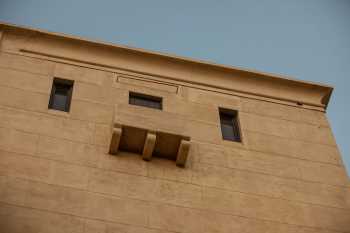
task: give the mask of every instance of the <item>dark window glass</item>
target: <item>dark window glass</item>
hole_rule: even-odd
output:
[[[73,83],[75,83],[71,80],[68,80],[56,78],[54,78],[53,82],[49,104],[48,108],[62,111],[69,112],[73,88]]]
[[[221,130],[223,139],[232,141],[241,142],[241,138],[239,125],[238,118],[238,112],[234,110],[222,109],[220,107],[219,111],[220,117]]]
[[[162,108],[162,98],[138,93],[130,92],[129,93],[129,104],[152,108],[159,109],[161,110]]]

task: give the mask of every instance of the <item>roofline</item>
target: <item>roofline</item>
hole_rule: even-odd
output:
[[[57,37],[66,38],[64,39],[79,41],[96,45],[109,47],[121,49],[126,50],[132,52],[142,53],[142,54],[155,56],[173,60],[173,59],[177,60],[181,62],[191,63],[200,65],[204,65],[210,67],[218,69],[223,69],[228,71],[239,72],[243,72],[249,74],[258,75],[265,78],[274,79],[278,81],[288,81],[291,83],[295,83],[307,86],[311,88],[318,87],[328,89],[328,95],[324,97],[323,102],[325,110],[329,103],[330,97],[335,87],[328,85],[316,82],[307,81],[295,79],[295,78],[288,76],[259,71],[252,69],[240,68],[240,67],[224,65],[198,59],[194,59],[186,57],[171,54],[160,52],[152,51],[140,48],[137,48],[129,46],[111,43],[94,39],[88,39],[77,36],[43,30],[25,26],[13,24],[5,22],[0,21],[0,29],[13,28],[29,31],[52,36]]]

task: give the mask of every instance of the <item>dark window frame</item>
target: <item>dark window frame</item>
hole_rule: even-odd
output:
[[[225,140],[237,142],[242,142],[242,136],[240,124],[239,119],[239,114],[237,110],[233,110],[224,108],[219,108],[220,126],[223,140]]]
[[[72,97],[74,82],[74,80],[69,80],[55,77],[53,80],[52,85],[49,103],[48,106],[49,109],[57,110],[60,111],[69,112],[70,110],[71,101]],[[65,89],[66,93],[66,100],[64,106],[60,107],[55,106],[55,104],[56,94],[59,88],[64,89]]]
[[[130,91],[129,94],[129,104],[132,105],[144,107],[161,110],[163,109],[163,98],[161,97],[153,96],[141,93],[134,92]]]

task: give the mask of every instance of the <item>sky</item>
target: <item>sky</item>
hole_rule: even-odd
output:
[[[162,52],[234,66],[290,76],[297,79],[318,82],[330,85],[335,88],[327,112],[331,125],[349,174],[350,168],[350,146],[349,139],[350,125],[348,120],[350,116],[349,92],[350,86],[350,0],[237,0],[152,0],[142,1],[130,0],[126,1],[108,0],[58,0],[0,0],[0,21],[93,39]]]

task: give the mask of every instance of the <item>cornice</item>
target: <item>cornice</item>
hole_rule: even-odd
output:
[[[284,101],[297,105],[303,104],[308,106],[320,108],[326,110],[333,88],[329,86],[316,83],[301,81],[282,76],[250,70],[227,66],[176,56],[164,54],[118,45],[84,39],[77,37],[43,31],[4,23],[0,23],[0,43],[2,37],[2,42],[0,48],[5,51],[11,51],[34,54],[56,58],[98,66],[118,69],[148,75],[164,78],[171,80],[184,82],[222,89],[228,91]]]

